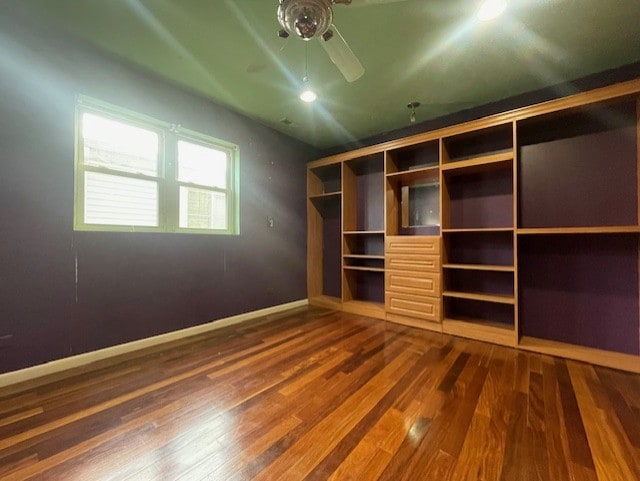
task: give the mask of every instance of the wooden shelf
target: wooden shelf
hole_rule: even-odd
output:
[[[638,357],[639,356],[614,352],[560,342],[524,336],[519,341],[518,347],[525,350],[540,353],[567,358],[617,369],[638,373],[640,374],[640,363]]]
[[[515,272],[515,266],[499,265],[477,264],[458,264],[450,263],[448,264],[443,264],[442,268],[448,269],[471,270],[483,271],[504,272]]]
[[[342,308],[344,311],[384,320],[386,317],[385,307],[384,303],[373,302],[357,300],[349,300],[342,303]]]
[[[342,256],[345,258],[356,259],[363,259],[368,260],[366,259],[377,260],[384,260],[386,256],[382,255],[378,255],[358,254],[348,254],[350,255],[346,255]]]
[[[459,175],[498,170],[509,168],[512,163],[514,157],[513,150],[477,157],[466,160],[452,161],[442,164],[441,168],[444,174]]]
[[[348,270],[356,271],[375,272],[379,272],[383,273],[386,269],[378,267],[358,266],[343,266],[343,269]]]
[[[505,304],[509,304],[511,305],[515,304],[515,299],[513,295],[490,294],[478,293],[463,292],[453,291],[445,291],[441,294],[445,297],[473,300],[497,303]]]
[[[398,182],[403,185],[410,185],[421,182],[439,182],[439,167],[437,164],[436,166],[432,166],[406,170],[386,174],[387,180]]]
[[[508,325],[489,321],[482,319],[460,319],[444,318],[442,324],[442,332],[448,334],[489,342],[512,347],[516,344],[515,327]]]
[[[640,233],[640,226],[601,226],[597,227],[565,227],[543,228],[518,228],[516,231],[518,235],[530,235],[553,234],[606,234],[629,233]]]
[[[341,198],[341,191],[337,191],[335,192],[331,192],[320,194],[314,195],[310,195],[309,198],[310,200],[315,201],[332,200],[336,200]]]
[[[343,231],[344,236],[345,235],[384,235],[385,231],[383,230],[378,230],[374,231]]]
[[[511,227],[499,227],[497,228],[445,228],[441,229],[442,233],[474,233],[479,232],[477,233],[488,232],[513,232],[515,229]]]

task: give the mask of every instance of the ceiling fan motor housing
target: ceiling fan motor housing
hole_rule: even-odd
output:
[[[304,40],[308,40],[322,36],[330,27],[333,21],[332,0],[280,0],[277,14],[279,22],[282,26],[289,34],[294,35]]]

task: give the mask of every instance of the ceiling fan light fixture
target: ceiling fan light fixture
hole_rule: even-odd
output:
[[[420,102],[416,101],[411,101],[413,102],[408,103],[406,107],[410,109],[410,114],[409,119],[412,124],[416,122],[416,108],[420,106]]]
[[[480,5],[476,13],[477,18],[482,21],[489,21],[494,19],[498,17],[503,14],[507,7],[507,0],[483,0]]]
[[[304,40],[308,40],[322,36],[330,27],[333,21],[332,3],[331,0],[280,0],[277,14],[279,22],[285,31]]]
[[[307,87],[299,94],[299,97],[302,101],[306,103],[310,103],[314,102],[317,98],[317,95],[311,88]]]

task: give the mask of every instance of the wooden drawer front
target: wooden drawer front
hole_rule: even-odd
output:
[[[434,273],[420,273],[408,271],[403,271],[387,270],[385,276],[385,286],[388,291],[426,296],[440,297],[441,293],[440,286],[440,274]]]
[[[440,254],[440,238],[437,236],[387,236],[386,241],[386,253],[396,253],[400,254],[404,253],[409,254],[425,254],[427,255]]]
[[[433,321],[440,322],[440,299],[431,297],[421,296],[391,292],[386,292],[386,308],[387,312],[404,316]]]
[[[386,256],[386,269],[395,270],[415,271],[436,273],[440,273],[440,256],[438,255],[401,254],[392,254]]]

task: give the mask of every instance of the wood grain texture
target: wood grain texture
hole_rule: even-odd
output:
[[[640,379],[638,375],[459,338],[318,307],[310,307],[209,332],[139,357],[19,393],[0,391],[0,480],[295,480],[492,481],[509,480],[571,481],[640,480]]]

